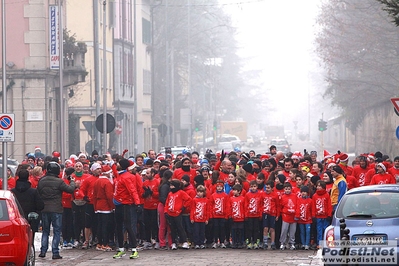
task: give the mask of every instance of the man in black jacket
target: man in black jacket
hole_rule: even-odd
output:
[[[75,184],[74,179],[70,180],[70,185],[66,184],[63,179],[59,178],[60,170],[61,168],[59,164],[55,162],[49,162],[46,168],[47,172],[46,176],[42,177],[39,181],[37,189],[44,203],[44,208],[42,212],[42,219],[43,231],[41,243],[41,250],[39,257],[44,258],[48,249],[48,240],[50,232],[50,226],[52,223],[53,229],[52,254],[53,253],[52,259],[63,259],[59,254],[59,245],[62,226],[62,215],[63,211],[62,200],[62,193],[64,192],[72,194],[75,188]]]
[[[29,222],[31,226],[33,239],[32,239],[34,244],[34,236],[38,229],[39,221],[38,219],[32,220],[28,220],[28,214],[32,212],[36,212],[36,213],[40,214],[40,211],[44,209],[44,204],[38,193],[36,189],[31,187],[31,183],[28,181],[29,175],[29,171],[25,169],[21,169],[18,173],[18,179],[16,182],[16,187],[11,190],[14,194],[18,200],[24,212],[24,216]]]

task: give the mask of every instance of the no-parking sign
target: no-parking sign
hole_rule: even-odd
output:
[[[0,114],[0,142],[14,142],[14,114]]]

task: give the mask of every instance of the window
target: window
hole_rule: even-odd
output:
[[[143,70],[143,93],[146,94],[151,94],[151,72],[147,70]]]
[[[8,214],[7,203],[6,205],[6,200],[0,200],[0,221],[5,221],[9,220]]]
[[[151,34],[151,24],[149,20],[142,18],[142,42],[145,44],[151,44],[151,39],[152,41]]]

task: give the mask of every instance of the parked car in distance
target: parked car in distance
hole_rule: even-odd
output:
[[[340,220],[345,219],[346,228],[350,230],[349,234],[351,242],[361,245],[366,245],[371,247],[379,245],[386,245],[390,241],[394,241],[396,246],[399,238],[399,232],[398,228],[399,222],[399,185],[390,185],[377,185],[365,186],[349,190],[341,199],[333,216],[331,225],[325,230],[324,237],[326,244],[329,248],[335,248],[333,242],[340,239]]]
[[[8,158],[7,161],[7,165],[11,170],[13,174],[14,177],[16,172],[16,171],[19,164],[19,162],[15,159]],[[3,173],[2,169],[2,165],[3,161],[2,157],[0,157],[0,168],[1,166],[0,173],[0,177],[3,177],[2,173]]]
[[[158,152],[161,154],[171,153],[172,154],[175,156],[181,153],[184,153],[185,151],[190,152],[191,149],[189,147],[185,146],[175,146],[173,147],[162,147],[160,151]]]
[[[255,144],[254,138],[252,136],[248,136],[245,144],[247,147],[253,147]]]
[[[240,148],[245,144],[238,136],[234,135],[227,134],[223,134],[218,136],[218,143],[221,142],[231,142],[234,149],[235,147]]]
[[[291,144],[285,139],[272,139],[269,145],[269,146],[273,145],[276,146],[277,151],[281,151],[285,154],[289,152],[291,152],[291,147],[290,149]]]
[[[35,253],[32,236],[32,231],[29,223],[25,218],[21,207],[12,192],[7,190],[0,190],[0,265],[35,265]]]

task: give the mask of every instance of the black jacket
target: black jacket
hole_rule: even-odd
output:
[[[40,214],[40,212],[44,207],[44,203],[40,197],[38,192],[35,188],[31,188],[31,183],[27,181],[16,180],[16,187],[11,190],[13,192],[21,206],[23,210],[25,218],[28,219],[28,214],[31,212],[35,212]],[[32,230],[36,232],[38,228],[37,227],[38,221],[31,224]]]
[[[40,179],[37,188],[38,192],[44,203],[44,208],[42,212],[46,212],[63,213],[62,198],[62,192],[70,193],[70,194],[74,193],[75,183],[72,179],[69,185],[65,183],[63,179],[62,179],[57,176],[47,175]]]

